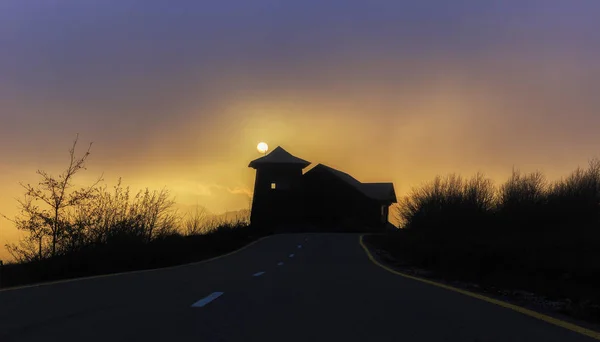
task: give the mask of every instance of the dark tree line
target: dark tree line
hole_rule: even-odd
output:
[[[541,172],[525,173],[514,171],[509,179],[499,186],[495,186],[493,181],[480,174],[468,179],[453,174],[446,177],[437,176],[434,181],[415,189],[399,202],[397,212],[404,228],[414,230],[432,230],[436,232],[453,232],[457,230],[468,229],[481,233],[500,227],[504,231],[516,231],[520,233],[544,233],[561,231],[565,236],[574,235],[583,230],[598,230],[600,223],[600,160],[594,158],[586,169],[578,168],[566,177],[554,182],[549,182]]]
[[[16,243],[8,244],[7,249],[17,262],[22,263],[67,255],[91,247],[112,244],[139,244],[174,235],[192,235],[205,234],[224,226],[236,226],[247,225],[248,217],[236,217],[234,222],[216,219],[200,207],[190,214],[181,215],[174,208],[175,202],[167,189],[155,190],[146,189],[133,194],[129,187],[123,186],[121,180],[111,188],[102,184],[102,176],[87,187],[75,187],[74,178],[85,169],[87,160],[90,155],[91,143],[81,157],[77,156],[76,149],[78,142],[77,137],[69,151],[69,162],[64,171],[56,176],[42,170],[36,171],[41,180],[36,184],[21,184],[25,191],[23,198],[18,200],[19,214],[13,218],[3,217],[14,223],[15,227],[24,232],[25,237]]]
[[[592,159],[587,168],[578,168],[561,180],[549,181],[541,172],[523,173],[515,170],[506,181],[498,185],[480,173],[468,179],[457,175],[439,176],[432,181],[414,189],[398,202],[396,212],[402,228],[386,236],[370,237],[371,241],[387,251],[395,258],[413,266],[431,270],[444,277],[459,278],[485,285],[524,289],[554,298],[568,298],[588,308],[600,306],[600,176],[600,160]],[[600,308],[595,314],[600,318]]]

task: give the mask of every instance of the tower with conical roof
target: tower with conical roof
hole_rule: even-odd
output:
[[[254,224],[271,226],[279,224],[295,223],[302,218],[303,213],[302,202],[302,170],[311,163],[292,155],[279,146],[272,151],[266,155],[250,162],[249,167],[254,168],[256,172],[254,191],[251,212],[251,223]]]

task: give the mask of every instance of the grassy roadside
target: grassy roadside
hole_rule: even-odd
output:
[[[590,279],[579,279],[559,277],[509,265],[501,266],[502,262],[496,264],[484,257],[475,250],[450,248],[442,242],[433,242],[425,243],[413,235],[402,231],[390,234],[364,235],[364,242],[379,261],[400,272],[418,277],[432,280],[501,300],[566,320],[589,323],[588,328],[598,330],[600,326],[600,305],[598,305],[598,289]],[[479,246],[484,252],[486,246]]]
[[[600,187],[600,159],[592,159],[587,168],[577,168],[566,177],[549,182],[542,172],[522,173],[516,169],[504,183],[498,184],[481,173],[465,178],[455,174],[437,177],[432,181],[415,188],[398,201],[397,213],[402,229],[382,235],[368,237],[365,242],[371,244],[385,263],[404,272],[456,284],[455,287],[468,287],[474,292],[482,292],[490,296],[498,296],[520,306],[534,306],[538,309],[590,322],[600,322]]]
[[[144,243],[137,241],[108,244],[93,246],[68,254],[25,263],[17,263],[4,265],[1,269],[0,280],[0,289],[46,282],[140,270],[166,267],[204,260],[234,251],[270,233],[259,227],[240,225],[238,226],[224,226],[210,233],[198,235],[185,236],[180,234],[172,234]]]

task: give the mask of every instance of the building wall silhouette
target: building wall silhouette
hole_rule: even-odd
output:
[[[256,169],[256,174],[251,214],[251,224],[274,227],[298,224],[307,224],[331,228],[350,225],[370,228],[374,230],[384,229],[388,224],[389,206],[397,201],[392,183],[362,183],[345,173],[322,164],[316,166],[303,174],[303,170],[311,163],[292,155],[279,146],[270,153],[251,162],[248,166]]]

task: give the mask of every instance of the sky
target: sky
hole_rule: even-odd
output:
[[[169,188],[181,205],[202,205],[214,213],[247,208],[255,177],[247,162],[260,156],[255,147],[260,140],[283,148],[304,159],[341,169],[362,181],[393,181],[399,197],[438,174],[458,173],[468,176],[479,171],[500,182],[508,177],[513,167],[526,171],[543,170],[549,178],[558,178],[599,155],[600,99],[600,3],[596,0],[470,0],[458,1],[436,0],[335,0],[325,1],[227,0],[181,1],[153,0],[1,0],[0,11],[0,213],[16,215],[16,200],[22,193],[18,182],[35,182],[37,168],[57,174],[68,161],[68,148],[77,133],[82,145],[94,142],[86,171],[75,179],[85,185],[103,173],[106,184],[114,184],[119,177],[134,188]],[[19,235],[9,222],[0,219],[0,245],[17,240]],[[6,258],[6,251],[0,246],[0,258]]]

